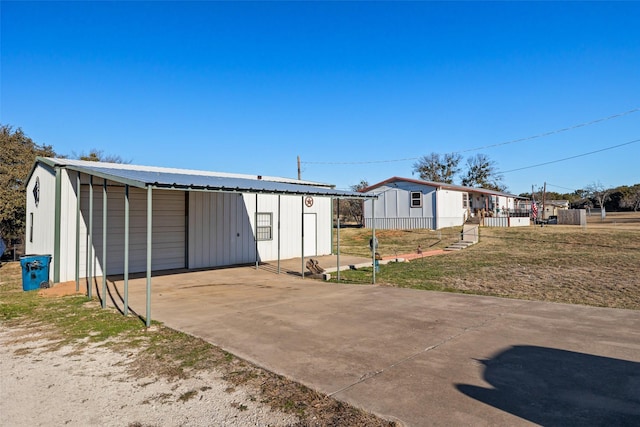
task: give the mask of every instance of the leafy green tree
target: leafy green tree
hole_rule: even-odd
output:
[[[633,209],[634,213],[640,210],[640,184],[636,184],[630,187],[624,186],[623,185],[622,190],[623,196],[620,201],[620,207],[622,208]]]
[[[55,157],[55,153],[51,146],[37,144],[19,128],[14,131],[10,125],[0,125],[0,233],[5,240],[24,237],[25,221],[26,179],[37,156]]]
[[[453,184],[455,176],[460,172],[459,166],[458,166],[462,158],[460,154],[456,153],[452,153],[441,155],[437,153],[431,153],[420,158],[413,166],[413,171],[418,174],[422,180],[437,182],[442,183]]]
[[[503,176],[499,173],[495,162],[491,160],[485,154],[478,154],[467,159],[467,166],[466,173],[462,180],[462,185],[464,186],[488,189],[498,191],[506,191],[506,187],[502,182]]]

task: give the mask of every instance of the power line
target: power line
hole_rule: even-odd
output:
[[[519,168],[513,169],[506,171],[500,171],[500,173],[508,173],[538,167],[556,163],[573,159],[605,151],[617,148],[635,143],[640,142],[640,138],[635,140],[620,144],[593,151],[572,156],[564,158],[537,164]]]
[[[527,137],[489,145],[458,151],[454,151],[454,153],[464,153],[473,151],[477,151],[519,142],[527,141],[552,135],[587,126],[620,117],[640,111],[640,108],[635,108],[633,109],[606,117],[575,125],[547,132]],[[362,161],[341,162],[319,161],[302,161],[299,163],[310,164],[337,165],[352,165],[365,164],[388,163],[409,161],[421,159],[422,155],[417,157],[410,157],[397,159]]]
[[[547,182],[547,186],[549,186],[557,188],[574,192],[578,191],[575,189],[564,187],[553,184]]]

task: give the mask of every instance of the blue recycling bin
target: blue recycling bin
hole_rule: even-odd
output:
[[[49,268],[51,259],[51,255],[25,255],[20,257],[20,262],[22,269],[22,277],[23,291],[29,291],[49,287]]]

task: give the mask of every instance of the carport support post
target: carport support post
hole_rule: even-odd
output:
[[[76,240],[75,245],[75,270],[76,292],[77,294],[79,291],[79,269],[80,263],[79,259],[80,247],[79,233],[80,229],[80,218],[81,208],[80,197],[81,187],[80,176],[80,172],[77,172],[76,179]]]
[[[375,242],[376,242],[375,229],[375,199],[372,199],[372,246],[371,244],[372,250],[372,283],[375,284],[376,282],[376,270],[375,266],[376,262],[375,255],[376,251],[376,247]]]
[[[128,290],[129,268],[129,231],[130,223],[129,212],[129,185],[125,185],[124,213],[125,216],[124,221],[125,221],[124,226],[124,302],[123,313],[126,317],[128,314]]]
[[[92,289],[93,285],[92,270],[93,262],[92,249],[93,245],[92,241],[93,227],[93,175],[89,175],[89,220],[87,253],[87,257],[88,273],[87,277],[88,281],[87,288],[87,295],[89,299],[92,299]]]
[[[277,246],[277,255],[278,259],[277,264],[277,273],[280,274],[280,259],[281,255],[280,251],[281,249],[280,245],[281,231],[281,223],[280,225],[281,217],[281,196],[282,195],[278,194],[278,208],[277,229],[278,237]]]
[[[304,194],[301,198],[301,253],[301,278],[304,279],[304,245],[304,213],[305,199]]]
[[[258,211],[258,195],[256,192],[255,197],[254,222],[255,226],[255,265],[257,271],[259,267],[258,248],[258,219],[257,215]]]
[[[152,252],[152,187],[148,185],[147,190],[147,253],[146,276],[146,328],[150,327],[151,323],[151,284]]]
[[[336,244],[337,264],[337,280],[340,281],[340,199],[338,198],[336,199],[337,203],[337,221],[336,240]]]
[[[107,287],[106,283],[107,275],[106,269],[107,251],[107,180],[103,178],[103,227],[102,234],[103,239],[102,270],[102,308],[106,308],[106,291]]]

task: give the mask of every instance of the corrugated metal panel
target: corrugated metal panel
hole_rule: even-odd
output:
[[[55,206],[55,173],[47,167],[41,166],[35,169],[27,186],[26,191],[26,219],[25,254],[46,254],[53,255],[54,249],[54,234],[55,220],[54,216]],[[34,189],[37,181],[39,189],[39,200],[37,206],[34,194]]]
[[[434,218],[414,217],[405,217],[403,218],[375,218],[375,229],[396,229],[400,230],[419,229],[435,229]],[[373,223],[371,218],[365,218],[365,227],[371,228]]]
[[[509,219],[506,217],[485,217],[483,221],[484,221],[484,226],[489,227],[508,227],[509,225]],[[530,221],[526,217],[527,222]]]
[[[255,241],[252,226],[253,212],[249,212],[242,194],[191,192],[189,196],[189,268],[195,268],[212,267],[255,262]]]
[[[253,193],[313,195],[329,197],[371,198],[376,196],[355,192],[336,190],[328,186],[308,185],[300,183],[273,181],[262,179],[251,179],[244,177],[212,175],[205,172],[172,169],[165,171],[130,165],[127,169],[118,165],[96,162],[83,162],[80,166],[77,161],[73,163],[66,162],[62,159],[39,159],[50,163],[62,165],[68,168],[113,181],[140,187],[151,186],[162,188],[185,189],[246,193]]]
[[[258,241],[259,261],[275,261],[278,257],[278,195],[258,195],[256,209],[256,195],[244,194],[191,192],[189,198],[189,268],[198,268],[222,266],[255,262],[255,239],[254,228],[256,212],[272,214],[272,230],[273,240]],[[315,199],[312,207],[305,207],[305,256],[323,255],[331,253],[331,200],[325,198]],[[299,257],[301,253],[301,214],[302,198],[298,196],[281,196],[280,259]]]
[[[185,267],[185,248],[184,193],[156,189],[153,193],[153,245],[152,270],[161,270]],[[121,274],[124,270],[124,186],[109,186],[107,193],[108,212],[107,219],[107,274]],[[130,240],[129,269],[130,273],[146,271],[146,206],[147,198],[146,191],[130,187]],[[102,182],[94,179],[93,226],[93,264],[96,275],[102,275]],[[87,231],[89,220],[89,187],[83,184],[81,191],[81,212],[82,216],[80,237],[81,241],[80,257],[81,263],[81,275],[86,275]]]
[[[60,281],[63,282],[75,279],[75,265],[76,255],[75,251],[76,245],[76,214],[77,210],[76,203],[76,173],[72,171],[61,170],[61,211],[62,213],[60,221],[61,234],[60,245]]]

